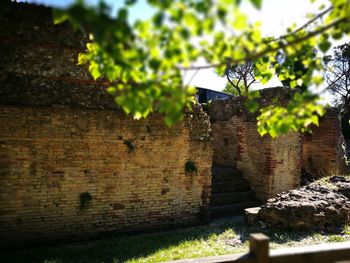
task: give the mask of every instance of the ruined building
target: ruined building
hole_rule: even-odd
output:
[[[199,107],[185,114],[185,120],[170,129],[165,126],[159,116],[153,115],[146,120],[136,121],[122,113],[106,93],[103,83],[92,81],[84,67],[76,66],[77,54],[85,50],[86,38],[77,32],[73,32],[69,23],[53,26],[50,9],[40,6],[15,3],[2,3],[0,15],[0,220],[0,246],[12,246],[40,242],[81,239],[109,234],[156,230],[200,223],[209,219],[212,211],[210,206],[212,189],[212,162],[219,168],[226,167],[229,172],[223,176],[230,180],[241,194],[230,193],[225,196],[240,196],[240,208],[247,198],[264,200],[279,192],[298,186],[302,168],[322,175],[340,171],[340,161],[338,120],[335,115],[327,115],[312,135],[289,134],[274,140],[268,137],[261,138],[257,133],[254,117],[246,113],[238,97],[213,103],[209,116]],[[279,96],[285,100],[288,95],[283,89],[265,91],[267,96]]]
[[[209,112],[213,137],[213,164],[229,165],[243,172],[245,178],[249,180],[251,186],[260,200],[266,200],[280,192],[294,188],[300,185],[301,173],[305,172],[317,177],[347,172],[344,160],[344,153],[342,147],[344,140],[341,133],[340,124],[336,111],[329,110],[321,120],[319,126],[312,127],[313,134],[303,134],[291,132],[286,135],[282,135],[274,139],[268,136],[261,137],[257,131],[255,115],[248,112],[244,105],[244,98],[237,97],[227,100],[213,102]],[[291,97],[290,88],[272,88],[261,91],[261,105],[267,105],[274,99],[286,104]]]

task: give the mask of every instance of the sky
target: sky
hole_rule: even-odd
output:
[[[315,12],[321,4],[328,2],[324,0],[318,0],[313,4],[308,0],[264,0],[261,10],[256,10],[248,1],[244,1],[241,7],[243,11],[249,14],[250,21],[262,21],[262,35],[277,36],[284,34],[287,27],[295,23],[298,25],[302,25],[307,21],[306,14],[311,12]],[[211,68],[207,70],[202,70],[196,73],[189,71],[184,75],[184,83],[196,86],[220,91],[225,87],[226,79],[218,76]],[[151,15],[152,15],[153,11],[151,7],[147,5],[146,0],[139,0],[137,5],[130,11],[130,18],[131,22],[136,20],[138,18],[146,18]],[[75,1],[73,0],[26,0],[26,2],[39,3],[63,8]],[[106,0],[112,7],[112,14],[116,13],[118,9],[124,1],[122,0]],[[281,86],[281,84],[276,76],[270,82],[263,86],[258,84],[253,88],[257,89],[265,87]],[[94,4],[98,2],[98,0],[86,0],[87,3]]]

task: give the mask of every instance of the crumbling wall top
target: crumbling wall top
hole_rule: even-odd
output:
[[[209,114],[211,117],[212,122],[219,121],[226,121],[230,119],[235,115],[240,116],[244,116],[247,121],[255,121],[257,114],[253,114],[249,112],[245,105],[246,98],[241,96],[236,96],[238,97],[233,97],[226,100],[213,101],[209,109]],[[269,105],[275,101],[280,104],[284,105],[291,99],[293,95],[296,90],[291,90],[290,88],[280,87],[269,88],[260,90],[260,98],[258,99],[259,105],[263,107]]]

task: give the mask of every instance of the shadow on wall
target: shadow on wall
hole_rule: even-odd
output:
[[[346,154],[349,161],[350,159],[350,122],[349,124],[350,118],[350,112],[343,116],[341,121],[342,125],[342,133],[344,137],[346,149]]]

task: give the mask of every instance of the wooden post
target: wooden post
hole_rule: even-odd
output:
[[[267,263],[269,260],[269,238],[263,234],[259,233],[255,234],[251,234],[250,237],[249,244],[250,242],[250,247],[249,252],[254,256],[255,260],[255,262],[260,263]]]

